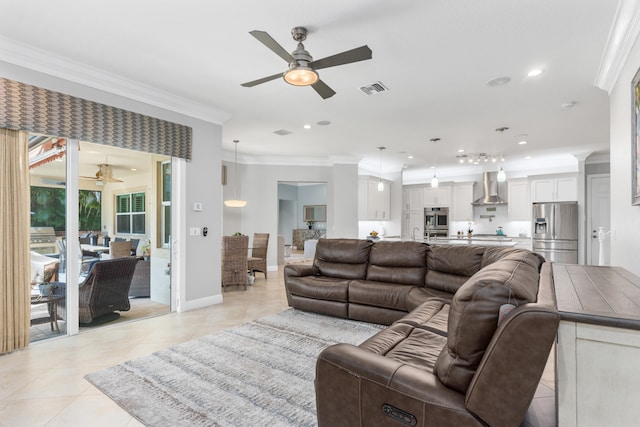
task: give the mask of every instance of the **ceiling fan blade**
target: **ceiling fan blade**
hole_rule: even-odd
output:
[[[271,50],[283,59],[288,63],[294,62],[294,59],[289,52],[288,52],[266,32],[257,30],[249,31],[249,33]]]
[[[314,61],[309,64],[310,67],[316,70],[360,61],[367,60],[372,58],[372,50],[366,45],[340,53]]]
[[[324,99],[326,99],[332,97],[336,92],[327,85],[321,80],[319,80],[314,84],[310,86]]]
[[[241,86],[246,87],[251,87],[270,81],[280,77],[282,77],[283,73],[280,73],[259,79],[241,84]]]

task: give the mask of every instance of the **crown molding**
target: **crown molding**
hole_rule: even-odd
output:
[[[335,156],[318,158],[312,157],[269,156],[264,156],[246,155],[238,154],[238,164],[253,165],[278,166],[300,166],[311,167],[315,166],[322,167],[330,167],[339,164],[358,164],[358,159],[351,157],[345,157]],[[222,151],[221,155],[222,161],[234,163],[234,152]]]
[[[620,0],[609,35],[597,75],[594,82],[596,86],[606,91],[610,95],[616,83],[640,31],[640,0]]]
[[[161,89],[141,84],[137,82],[123,78],[83,64],[66,57],[56,56],[48,52],[0,35],[0,60],[15,65],[86,86],[184,115],[221,125],[230,118],[229,114],[213,107],[174,95]]]

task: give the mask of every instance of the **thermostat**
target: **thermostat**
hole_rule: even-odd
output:
[[[194,202],[193,209],[194,211],[198,212],[202,211],[202,203],[198,202],[196,202],[195,204]]]

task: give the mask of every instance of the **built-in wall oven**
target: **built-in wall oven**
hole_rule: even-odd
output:
[[[438,237],[446,237],[449,233],[449,207],[429,207],[424,209],[425,217],[425,226],[424,228],[425,238]]]

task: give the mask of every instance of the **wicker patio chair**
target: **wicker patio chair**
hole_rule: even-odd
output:
[[[114,259],[104,260],[96,262],[91,269],[86,279],[79,288],[79,323],[90,323],[98,317],[118,311],[129,311],[130,305],[128,295],[137,260],[134,256]],[[66,319],[65,299],[58,306],[58,318]]]
[[[253,243],[251,256],[248,259],[248,270],[253,273],[258,270],[263,273],[266,280],[267,276],[267,254],[269,235],[268,233],[254,233]]]
[[[222,286],[225,291],[227,286],[244,286],[245,291],[247,284],[247,270],[248,248],[248,236],[223,236],[222,272]]]
[[[111,259],[125,257],[131,257],[131,251],[132,247],[131,242],[127,241],[118,242],[112,241],[109,244],[109,254]]]

